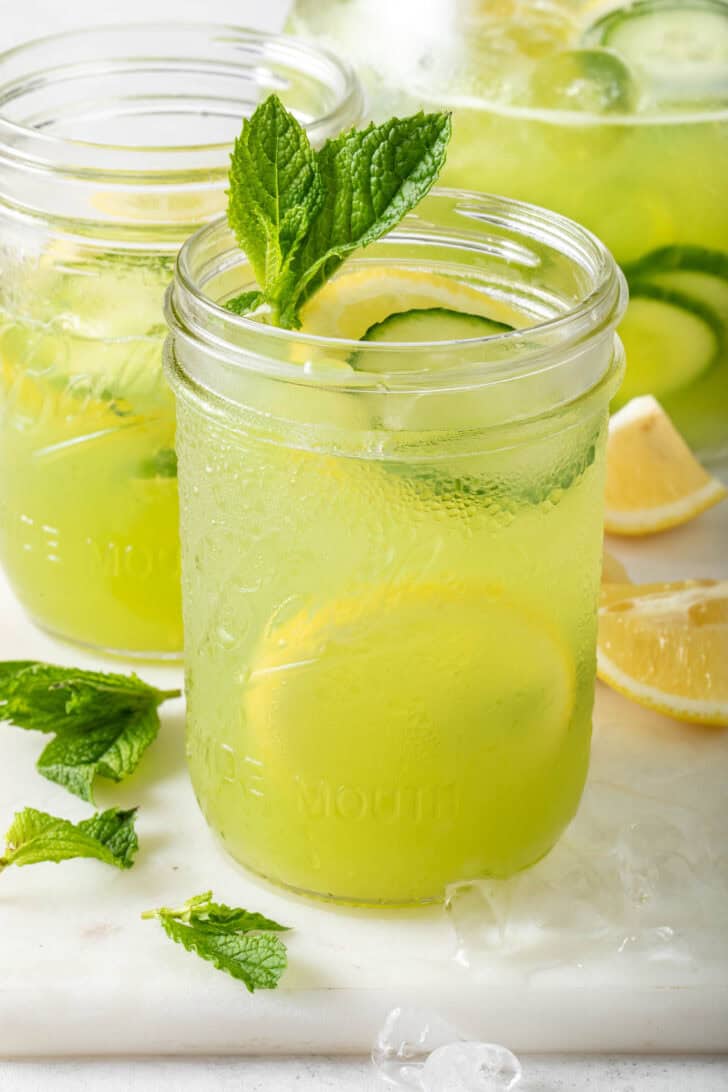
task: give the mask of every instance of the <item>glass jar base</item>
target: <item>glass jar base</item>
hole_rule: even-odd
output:
[[[162,651],[118,648],[110,647],[100,643],[83,640],[60,631],[46,625],[31,614],[27,612],[30,620],[36,628],[54,640],[87,652],[114,659],[153,663],[181,664],[183,653],[183,649]]]
[[[489,879],[510,879],[510,875],[496,877],[485,871],[480,874],[455,878],[443,884],[441,890],[437,893],[397,897],[369,897],[316,890],[299,884],[289,883],[265,870],[256,868],[233,854],[222,837],[213,829],[213,834],[218,844],[224,851],[228,859],[246,874],[253,876],[274,888],[297,897],[332,906],[375,911],[413,910],[430,908],[446,902],[448,890],[456,884],[476,882]],[[551,852],[556,841],[536,858],[517,870],[515,874],[527,871],[535,866]]]

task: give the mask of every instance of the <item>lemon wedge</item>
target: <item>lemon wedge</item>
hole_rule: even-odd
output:
[[[636,702],[682,720],[715,725],[728,725],[728,581],[695,580],[670,583],[641,585],[611,584],[602,589],[599,616],[597,672],[600,679]]]
[[[644,535],[667,529],[687,522],[728,495],[728,490],[700,465],[657,401],[651,396],[644,396],[632,400],[611,418],[607,454],[605,527],[608,532],[623,535]]]
[[[467,314],[474,314],[516,327],[523,326],[524,317],[506,301],[480,288],[452,277],[423,270],[404,267],[394,269],[372,263],[362,267],[345,270],[326,284],[306,303],[301,312],[302,332],[314,335],[359,340],[374,325],[382,322],[391,315],[402,311],[439,307]]]

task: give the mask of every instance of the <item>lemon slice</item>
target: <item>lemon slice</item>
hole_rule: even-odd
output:
[[[637,702],[682,720],[718,725],[728,725],[728,581],[697,580],[663,584],[641,585],[611,585],[603,589],[599,611],[598,676],[612,687]]]
[[[607,450],[607,465],[605,527],[608,532],[624,535],[646,535],[685,523],[728,495],[728,490],[701,466],[656,400],[649,395],[632,400],[610,420]]]
[[[456,776],[474,746],[530,769],[556,750],[568,732],[575,699],[575,666],[572,652],[552,624],[507,599],[499,589],[481,585],[407,583],[397,586],[363,587],[350,595],[297,614],[269,627],[252,661],[246,696],[246,724],[270,776],[323,778],[332,783],[355,766],[359,779],[374,785],[407,769],[412,777]],[[387,753],[373,741],[387,738]]]
[[[445,275],[404,267],[392,269],[391,265],[383,266],[372,264],[367,266],[345,270],[322,287],[305,305],[301,312],[302,330],[306,334],[359,340],[374,325],[382,322],[391,315],[405,310],[428,309],[439,307],[467,314],[474,314],[516,327],[523,326],[524,317],[506,301],[474,286]]]

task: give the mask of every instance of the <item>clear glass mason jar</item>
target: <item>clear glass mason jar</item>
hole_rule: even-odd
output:
[[[360,119],[359,87],[349,68],[306,44],[226,26],[169,24],[90,29],[39,40],[0,55],[0,560],[17,595],[36,623],[62,637],[113,651],[169,655],[182,649],[173,401],[161,373],[161,351],[165,330],[161,304],[181,241],[224,207],[230,149],[243,117],[274,89],[305,124],[317,144]]]
[[[187,681],[189,767],[201,809],[232,855],[259,874],[298,891],[351,902],[400,904],[438,898],[449,881],[521,870],[547,853],[576,810],[587,771],[595,674],[596,605],[600,572],[605,438],[609,401],[622,375],[623,354],[614,330],[626,302],[623,280],[607,250],[585,230],[555,214],[498,197],[436,190],[387,237],[348,262],[320,297],[370,314],[378,283],[420,284],[444,275],[452,289],[515,317],[516,330],[487,337],[413,344],[374,343],[286,331],[231,314],[221,304],[251,284],[250,272],[224,221],[205,226],[183,246],[168,301],[167,373],[176,394]]]
[[[701,459],[728,466],[728,1],[719,0],[463,0],[294,0],[288,23],[291,32],[326,46],[353,63],[365,86],[374,118],[442,107],[453,111],[453,136],[441,180],[446,185],[496,192],[551,208],[584,224],[606,242],[627,276],[631,300],[619,332],[626,348],[627,372],[616,404],[645,393],[655,394]]]

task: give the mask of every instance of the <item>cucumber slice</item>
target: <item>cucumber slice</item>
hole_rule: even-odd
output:
[[[697,303],[707,305],[723,323],[724,339],[728,344],[728,280],[713,274],[689,270],[676,270],[668,272],[655,274],[649,279],[651,283],[690,298]]]
[[[728,280],[728,253],[715,249],[692,245],[669,245],[649,252],[637,260],[624,266],[623,269],[628,281],[651,279],[653,274],[680,270],[686,270],[710,274]]]
[[[728,348],[728,253],[710,248],[675,244],[652,251],[624,269],[633,296],[643,296],[651,291],[654,298],[680,297],[700,317],[715,329],[722,341],[724,348]]]
[[[394,313],[368,329],[361,340],[377,342],[427,342],[479,338],[507,332],[514,327],[479,315],[460,312],[445,308],[423,308]]]
[[[725,95],[728,69],[728,7],[720,0],[639,0],[609,12],[596,21],[583,36],[586,43],[611,48],[620,54],[628,64],[638,66],[650,79],[660,98],[683,98],[686,91],[692,98],[702,94]]]
[[[349,362],[353,368],[370,371],[387,372],[416,370],[421,366],[420,353],[416,347],[416,343],[485,338],[511,331],[513,327],[482,316],[438,307],[415,309],[394,313],[369,328],[360,340],[367,342],[400,343],[412,344],[412,353],[394,352],[390,353],[366,354],[355,352]]]
[[[684,294],[657,284],[632,282],[630,286],[630,304],[618,330],[627,354],[627,375],[615,401],[615,407],[638,395],[650,393],[659,398],[691,385],[711,367],[720,357],[724,328],[720,318],[710,305]]]

